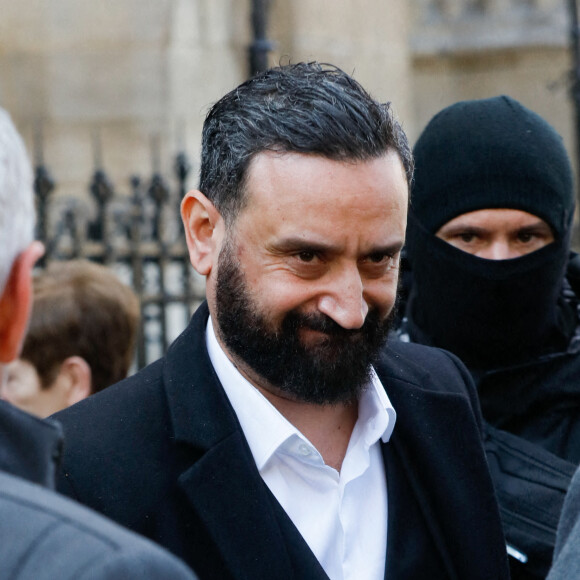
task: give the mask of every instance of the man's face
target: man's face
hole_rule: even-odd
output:
[[[538,217],[524,211],[511,209],[484,209],[463,214],[449,221],[436,232],[436,236],[461,250],[482,258],[498,260],[515,258],[535,251],[554,241],[554,237],[550,227],[545,221]]]
[[[407,210],[407,186],[402,164],[395,152],[367,162],[339,162],[312,155],[263,153],[256,157],[249,168],[247,184],[247,203],[223,241],[216,274],[208,279],[208,297],[221,343],[241,372],[256,386],[293,399],[319,404],[334,403],[354,399],[367,381],[371,364],[386,336],[388,318],[395,302],[400,251],[404,241]]]

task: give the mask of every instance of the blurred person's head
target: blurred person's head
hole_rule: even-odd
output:
[[[408,312],[422,341],[451,350],[471,366],[481,368],[518,362],[541,354],[546,344],[565,344],[572,329],[572,321],[559,299],[568,259],[574,209],[574,192],[571,166],[561,138],[545,120],[510,97],[502,96],[488,99],[460,102],[444,109],[429,122],[414,147],[416,167],[407,232],[407,251],[413,274],[413,287]]]
[[[84,259],[51,263],[46,270],[34,277],[34,302],[28,331],[24,343],[21,358],[8,366],[8,379],[4,389],[3,397],[22,409],[40,416],[47,416],[76,402],[126,377],[132,361],[139,320],[139,303],[136,294],[108,268]]]
[[[18,357],[20,350],[28,319],[32,295],[31,284],[31,273],[35,262],[42,253],[42,245],[33,241],[35,219],[32,170],[24,145],[9,116],[4,110],[0,109],[0,390],[5,380],[5,365]]]

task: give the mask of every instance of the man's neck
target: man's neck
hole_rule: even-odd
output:
[[[358,403],[344,403],[333,405],[317,405],[293,400],[260,387],[256,387],[284,417],[300,431],[316,448],[322,456],[326,464],[339,472],[347,450],[351,435],[358,417]]]
[[[326,464],[340,472],[352,433],[358,417],[358,402],[319,405],[296,400],[291,398],[285,393],[268,383],[243,361],[237,357],[233,357],[223,343],[218,334],[215,335],[223,351],[243,377],[264,395],[273,406],[312,443],[319,452]]]

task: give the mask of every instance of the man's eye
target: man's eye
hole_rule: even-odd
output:
[[[313,261],[315,257],[315,253],[310,251],[302,251],[297,255],[301,262],[311,262]]]
[[[475,234],[471,232],[463,232],[465,233],[458,234],[458,236],[461,240],[462,241],[468,243],[472,242],[475,238]]]
[[[534,234],[527,232],[520,232],[518,235],[519,242],[528,243],[535,237]]]
[[[368,261],[375,264],[379,264],[384,262],[388,262],[392,257],[391,255],[383,253],[373,253],[375,254],[370,254],[368,257]]]

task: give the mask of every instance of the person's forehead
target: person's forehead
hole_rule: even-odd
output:
[[[545,220],[538,216],[529,212],[523,210],[510,208],[485,208],[464,213],[457,216],[448,221],[441,227],[464,224],[477,226],[477,225],[489,227],[494,226],[506,226],[521,227],[538,224],[549,226]]]
[[[394,153],[371,161],[339,162],[320,157],[294,154],[265,156],[255,162],[247,183],[247,201],[236,221],[235,230],[249,243],[254,243],[259,247],[278,248],[297,245],[299,240],[314,247],[333,248],[334,253],[350,252],[354,255],[402,245],[405,235],[408,200],[408,190],[406,178],[400,158]]]
[[[262,152],[254,156],[248,167],[245,182],[246,207],[267,202],[273,203],[296,202],[314,206],[334,200],[337,204],[345,200],[345,190],[358,201],[372,203],[376,194],[387,193],[394,197],[403,195],[408,202],[408,191],[403,163],[395,150],[387,152],[382,156],[365,160],[334,160],[320,155],[289,152]],[[287,196],[292,193],[291,201]]]

